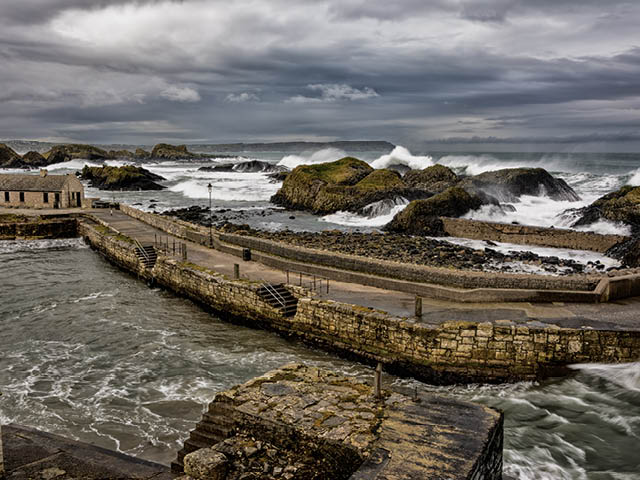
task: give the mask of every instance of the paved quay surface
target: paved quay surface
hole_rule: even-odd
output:
[[[423,313],[419,321],[425,324],[437,325],[446,321],[463,321],[509,323],[534,326],[555,325],[568,328],[587,328],[613,330],[640,330],[640,296],[604,304],[548,303],[457,303],[423,298]],[[245,262],[238,258],[183,239],[179,239],[116,210],[112,212],[106,209],[84,210],[54,210],[0,209],[0,213],[17,213],[31,215],[74,213],[89,213],[106,222],[117,230],[144,243],[153,243],[156,237],[166,240],[187,243],[188,261],[233,277],[233,264],[239,263],[241,277],[256,281],[264,280],[275,283],[286,282],[285,272],[254,262]],[[414,317],[414,296],[397,291],[331,280],[329,293],[320,293],[318,297],[382,310],[397,316]]]
[[[73,479],[107,479],[124,478],[168,480],[176,477],[167,466],[149,462],[112,451],[31,428],[15,425],[2,425],[2,442],[6,474],[6,478],[17,479],[54,479],[58,480]]]

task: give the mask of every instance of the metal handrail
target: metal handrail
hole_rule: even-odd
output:
[[[135,244],[138,249],[147,261],[149,263],[151,262],[151,258],[148,254],[148,253],[144,248],[140,242],[136,239],[134,239]]]
[[[283,309],[286,308],[286,302],[284,298],[275,290],[271,284],[267,282],[263,279],[262,281],[263,281],[262,287],[280,304]]]
[[[324,280],[326,284],[326,292],[329,293],[329,278],[320,275],[312,274],[306,272],[295,270],[288,269],[284,272],[286,273],[287,284],[290,284],[290,273],[299,274],[300,277],[299,281],[299,285],[302,286],[308,284],[310,289],[312,288],[317,291],[319,286],[321,292],[322,290],[322,281]],[[303,276],[310,277],[308,281],[303,282]],[[319,285],[317,283],[318,280]]]

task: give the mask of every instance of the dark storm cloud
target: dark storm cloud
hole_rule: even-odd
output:
[[[95,142],[272,140],[283,138],[383,138],[399,143],[451,138],[458,142],[506,142],[531,138],[559,143],[593,140],[611,142],[636,140],[640,99],[640,41],[635,42],[640,5],[627,1],[593,1],[457,0],[417,1],[350,0],[289,2],[281,0],[246,2],[190,0],[181,1],[81,0],[25,0],[0,4],[0,138],[17,137],[70,139]]]

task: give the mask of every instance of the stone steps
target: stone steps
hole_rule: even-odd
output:
[[[268,304],[272,307],[280,311],[284,317],[294,316],[297,311],[297,307],[298,299],[282,284],[264,284],[257,292],[260,297]]]

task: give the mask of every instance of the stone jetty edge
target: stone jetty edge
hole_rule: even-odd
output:
[[[265,302],[258,292],[261,284],[242,280],[234,280],[199,266],[160,255],[152,270],[145,269],[138,260],[133,243],[104,226],[80,220],[78,231],[92,247],[121,268],[195,301],[213,311],[222,318],[250,326],[271,329],[285,336],[294,336],[314,345],[368,362],[382,362],[388,371],[411,376],[436,384],[480,382],[491,383],[530,380],[547,376],[570,364],[590,362],[618,363],[636,361],[640,356],[640,331],[621,331],[560,328],[556,326],[534,327],[508,324],[447,321],[435,327],[417,323],[413,318],[394,317],[386,313],[360,306],[318,299],[302,288],[287,286],[298,301],[297,313],[291,317],[286,317]]]

